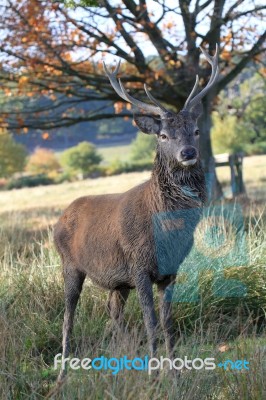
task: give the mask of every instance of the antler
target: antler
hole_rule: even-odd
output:
[[[200,102],[200,101],[213,86],[216,82],[219,74],[218,59],[219,56],[218,51],[218,46],[216,43],[216,49],[215,54],[214,56],[210,56],[204,49],[200,47],[201,50],[207,60],[210,64],[212,68],[212,71],[210,79],[206,87],[199,93],[193,98],[194,95],[198,87],[199,78],[197,74],[196,79],[196,81],[192,90],[184,106],[183,110],[188,110],[190,109],[198,103]]]
[[[144,88],[146,93],[149,98],[155,105],[147,104],[143,102],[132,97],[125,89],[120,79],[117,80],[117,75],[121,64],[121,60],[120,60],[112,73],[107,68],[104,61],[103,64],[105,72],[109,79],[112,86],[118,95],[125,100],[129,102],[137,107],[142,109],[150,113],[162,116],[169,111],[163,107],[151,94],[148,90],[146,84],[144,84]]]
[[[155,105],[147,104],[139,100],[134,98],[127,92],[122,83],[120,79],[117,79],[117,75],[119,71],[121,60],[119,60],[118,64],[112,72],[107,69],[105,62],[103,64],[105,72],[109,79],[112,86],[118,95],[123,99],[147,112],[158,115],[163,116],[169,112],[166,108],[161,105],[158,100],[155,99],[149,91],[146,84],[144,84],[144,88],[147,95],[150,101]],[[204,49],[200,47],[202,52],[212,67],[212,71],[210,79],[206,87],[199,93],[193,98],[198,88],[199,78],[197,74],[196,79],[193,89],[190,94],[185,103],[183,110],[189,110],[199,102],[213,86],[216,82],[219,74],[218,59],[218,46],[216,43],[216,50],[214,56],[210,56]]]

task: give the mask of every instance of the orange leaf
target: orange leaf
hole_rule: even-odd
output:
[[[114,104],[115,113],[117,114],[120,113],[123,109],[123,103],[119,101],[115,103]]]
[[[47,140],[49,138],[49,134],[50,133],[46,132],[42,134],[42,138],[45,140]]]
[[[21,86],[27,83],[29,79],[29,78],[25,76],[21,76],[19,79],[19,86]]]

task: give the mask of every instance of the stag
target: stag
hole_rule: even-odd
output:
[[[205,50],[201,49],[212,69],[210,80],[203,90],[196,94],[199,80],[197,75],[195,84],[181,111],[177,114],[168,110],[154,98],[144,84],[144,88],[151,103],[145,103],[132,97],[126,90],[118,76],[120,61],[113,72],[110,72],[104,63],[104,69],[116,93],[124,100],[136,107],[137,111],[134,115],[135,123],[143,133],[157,135],[157,149],[151,176],[149,180],[123,193],[81,197],[74,201],[65,211],[56,225],[54,232],[55,245],[62,259],[65,290],[65,310],[63,326],[63,359],[69,355],[70,338],[75,310],[86,275],[95,284],[109,291],[108,310],[113,321],[120,321],[122,316],[125,303],[131,289],[136,289],[142,310],[149,343],[151,356],[156,354],[157,321],[154,307],[153,292],[153,283],[158,286],[160,320],[164,334],[167,351],[170,357],[173,351],[174,341],[171,312],[171,301],[165,298],[165,291],[174,285],[176,273],[171,271],[163,273],[158,264],[155,246],[153,216],[163,212],[191,209],[201,209],[206,199],[206,192],[204,176],[199,154],[199,130],[197,126],[197,120],[201,113],[201,100],[214,85],[218,77],[218,47],[214,56],[209,55]],[[184,248],[183,257],[190,251],[193,241],[193,232],[196,224],[193,220],[186,237],[179,236],[177,241],[171,246]],[[61,378],[65,371],[60,371]]]

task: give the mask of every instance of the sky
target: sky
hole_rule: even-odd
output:
[[[184,37],[184,29],[182,17],[173,12],[168,14],[167,18],[164,18],[159,25],[160,29],[166,21],[173,21],[176,26],[168,32],[164,29],[165,38],[175,44]],[[138,44],[146,57],[148,56],[157,54],[155,49],[150,42],[142,34],[138,34]],[[213,6],[212,4],[198,16],[203,20],[197,27],[197,32],[201,34],[205,34],[209,27],[210,18],[209,20],[208,15]],[[265,24],[259,18],[253,18],[248,21],[245,17],[245,21],[235,22],[235,29],[241,28],[243,23],[248,23],[255,27],[259,34],[265,29]],[[148,10],[153,12],[152,21],[156,21],[161,14],[161,7],[158,0],[147,0]],[[262,0],[246,0],[239,9],[239,11],[244,11],[252,8],[256,5],[263,5]],[[76,18],[85,21],[88,16],[84,10],[78,8],[70,12]],[[100,28],[105,31],[107,28],[106,19],[97,18],[97,23]],[[173,9],[178,4],[178,0],[165,0],[165,4]],[[115,56],[106,54],[104,58],[107,62],[115,61]],[[226,12],[229,7],[236,1],[234,0],[226,0],[225,8]],[[123,43],[123,39],[116,41],[123,49],[127,50],[126,46]],[[194,9],[195,3],[196,0],[191,0],[190,9]],[[112,21],[109,21],[108,26],[109,30],[113,25]],[[113,4],[119,5],[120,1],[113,0]],[[96,60],[103,57],[100,54],[95,57]],[[206,0],[201,0],[200,3],[204,3]],[[200,38],[198,43],[200,45]]]

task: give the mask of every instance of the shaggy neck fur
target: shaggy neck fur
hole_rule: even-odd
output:
[[[152,182],[154,199],[156,203],[156,207],[158,211],[163,210],[172,210],[201,207],[206,200],[206,189],[203,169],[199,161],[191,167],[184,167],[176,163],[176,161],[169,161],[164,154],[157,149],[156,155],[153,168],[151,182]]]

